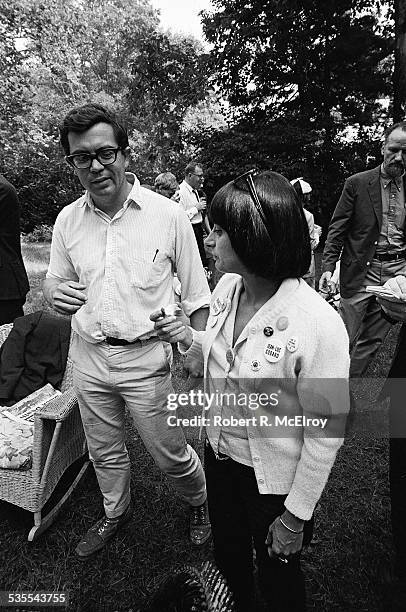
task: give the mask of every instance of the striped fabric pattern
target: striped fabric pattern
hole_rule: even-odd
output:
[[[62,280],[76,280],[86,285],[87,302],[72,318],[72,328],[87,341],[94,343],[103,341],[107,335],[131,341],[137,338],[146,338],[152,335],[153,325],[149,318],[150,313],[174,301],[173,275],[176,270],[182,289],[182,306],[187,315],[210,303],[210,292],[201,263],[193,231],[186,215],[177,204],[160,195],[141,187],[135,175],[127,173],[127,180],[134,185],[125,203],[113,219],[95,207],[88,193],[63,209],[58,216],[54,227],[49,268],[46,276]]]

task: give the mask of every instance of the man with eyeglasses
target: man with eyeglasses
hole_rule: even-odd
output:
[[[202,545],[210,536],[204,473],[198,455],[186,442],[183,430],[168,419],[167,398],[173,391],[170,377],[171,347],[157,338],[148,314],[173,302],[173,272],[175,268],[182,284],[182,306],[196,329],[205,329],[210,294],[189,221],[177,204],[141,186],[136,176],[126,171],[130,156],[127,133],[111,112],[96,104],[86,104],[69,112],[60,126],[60,138],[68,162],[86,191],[84,195],[61,211],[55,223],[49,267],[44,285],[45,298],[59,312],[72,315],[73,336],[71,354],[74,365],[74,382],[89,449],[104,501],[105,516],[90,528],[75,550],[79,558],[85,560],[101,549],[131,517],[133,510],[130,493],[130,464],[125,443],[124,412],[127,407],[147,449],[178,492],[191,505],[190,536],[193,544]]]
[[[376,168],[355,174],[347,179],[341,196],[331,220],[323,255],[322,274],[319,285],[320,290],[336,291],[331,278],[336,264],[340,258],[340,310],[350,338],[351,360],[350,374],[353,379],[362,376],[375,353],[382,343],[391,326],[384,316],[374,295],[365,291],[368,285],[380,286],[397,275],[406,274],[405,199],[406,122],[394,124],[386,130],[382,147],[383,163]]]
[[[207,261],[204,247],[203,214],[206,208],[206,204],[205,200],[201,199],[199,193],[203,186],[204,180],[204,173],[201,165],[194,161],[190,161],[185,169],[185,177],[179,187],[179,203],[186,213],[192,225],[199,251],[201,260],[204,267],[207,268]]]

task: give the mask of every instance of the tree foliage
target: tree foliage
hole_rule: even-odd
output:
[[[3,69],[0,84],[0,171],[17,186],[22,202],[24,230],[28,230],[38,223],[52,223],[59,209],[77,196],[81,189],[64,162],[58,143],[57,123],[72,106],[93,100],[114,108],[129,127],[133,167],[142,180],[151,182],[158,172],[169,170],[179,174],[189,157],[202,157],[210,178],[209,191],[251,166],[275,169],[290,177],[305,175],[313,183],[315,199],[329,212],[334,206],[345,175],[365,166],[367,154],[375,151],[376,141],[372,126],[384,121],[386,111],[379,102],[390,96],[394,46],[392,4],[384,0],[221,0],[212,0],[213,11],[202,13],[205,32],[211,47],[209,54],[192,38],[161,31],[157,14],[148,0],[0,0],[0,61]]]
[[[155,30],[144,34],[138,43],[138,49],[132,65],[132,76],[128,97],[134,125],[137,126],[137,133],[140,138],[143,133],[142,154],[138,156],[138,161],[142,166],[146,161],[154,172],[160,168],[174,168],[179,161],[184,147],[182,135],[182,124],[188,110],[206,98],[208,93],[207,88],[206,69],[207,58],[198,42],[191,37],[183,37]]]
[[[406,4],[401,0],[394,0],[394,7],[395,29],[395,66],[393,76],[393,88],[394,92],[393,109],[393,118],[395,122],[403,120],[406,114]]]
[[[58,143],[58,123],[66,112],[74,106],[92,100],[113,108],[132,132],[132,141],[135,146],[134,157],[143,180],[168,168],[162,164],[179,164],[182,153],[181,125],[187,110],[205,97],[206,89],[202,76],[204,57],[198,44],[188,37],[168,35],[160,30],[158,15],[147,0],[0,0],[0,61],[2,65],[2,78],[0,82],[0,171],[17,186],[22,203],[22,222],[24,230],[30,230],[37,223],[52,223],[59,209],[77,196],[81,189],[64,163]]]
[[[203,12],[203,21],[206,37],[213,46],[212,59],[216,82],[238,115],[265,116],[272,119],[289,115],[300,116],[302,122],[333,123],[338,116],[345,122],[368,124],[376,108],[376,99],[389,93],[390,76],[383,66],[393,47],[393,39],[379,21],[379,6],[385,3],[374,0],[336,0],[330,3],[323,0],[252,0],[248,3],[237,0],[213,0],[214,12]]]
[[[394,42],[391,4],[382,0],[336,0],[330,3],[323,0],[212,0],[213,11],[203,11],[203,25],[206,36],[212,45],[211,68],[214,84],[229,103],[229,128],[216,133],[207,132],[201,136],[200,145],[207,161],[211,160],[214,186],[218,186],[217,176],[226,180],[250,167],[269,168],[281,172],[290,179],[302,175],[313,185],[313,201],[324,211],[319,221],[325,224],[337,201],[344,179],[350,174],[366,168],[368,158],[378,155],[375,126],[386,119],[386,111],[380,100],[390,97]]]

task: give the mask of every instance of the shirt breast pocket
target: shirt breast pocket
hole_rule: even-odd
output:
[[[130,272],[131,276],[131,286],[142,289],[147,289],[155,287],[159,285],[167,271],[168,263],[168,259],[165,254],[156,253],[156,251],[145,251],[144,253],[131,261],[131,268]]]

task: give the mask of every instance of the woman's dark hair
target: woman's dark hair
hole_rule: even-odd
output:
[[[300,202],[304,203],[304,196],[300,181],[301,180],[297,180],[292,183],[291,183],[296,193],[299,198]]]
[[[116,116],[111,112],[100,105],[95,103],[89,103],[87,104],[73,108],[66,116],[59,127],[60,141],[66,155],[69,155],[70,151],[68,137],[69,132],[82,133],[88,130],[94,125],[98,123],[106,123],[112,126],[117,145],[122,149],[126,149],[129,145],[127,132],[124,128],[117,120]]]
[[[259,276],[275,280],[283,280],[287,278],[301,277],[308,271],[311,261],[311,252],[309,232],[303,209],[295,190],[286,178],[279,174],[271,171],[266,171],[254,176],[254,184],[267,221],[266,229],[254,204],[244,178],[236,184],[230,181],[215,194],[209,208],[209,221],[218,225],[227,232],[232,246],[236,253],[248,270]]]

